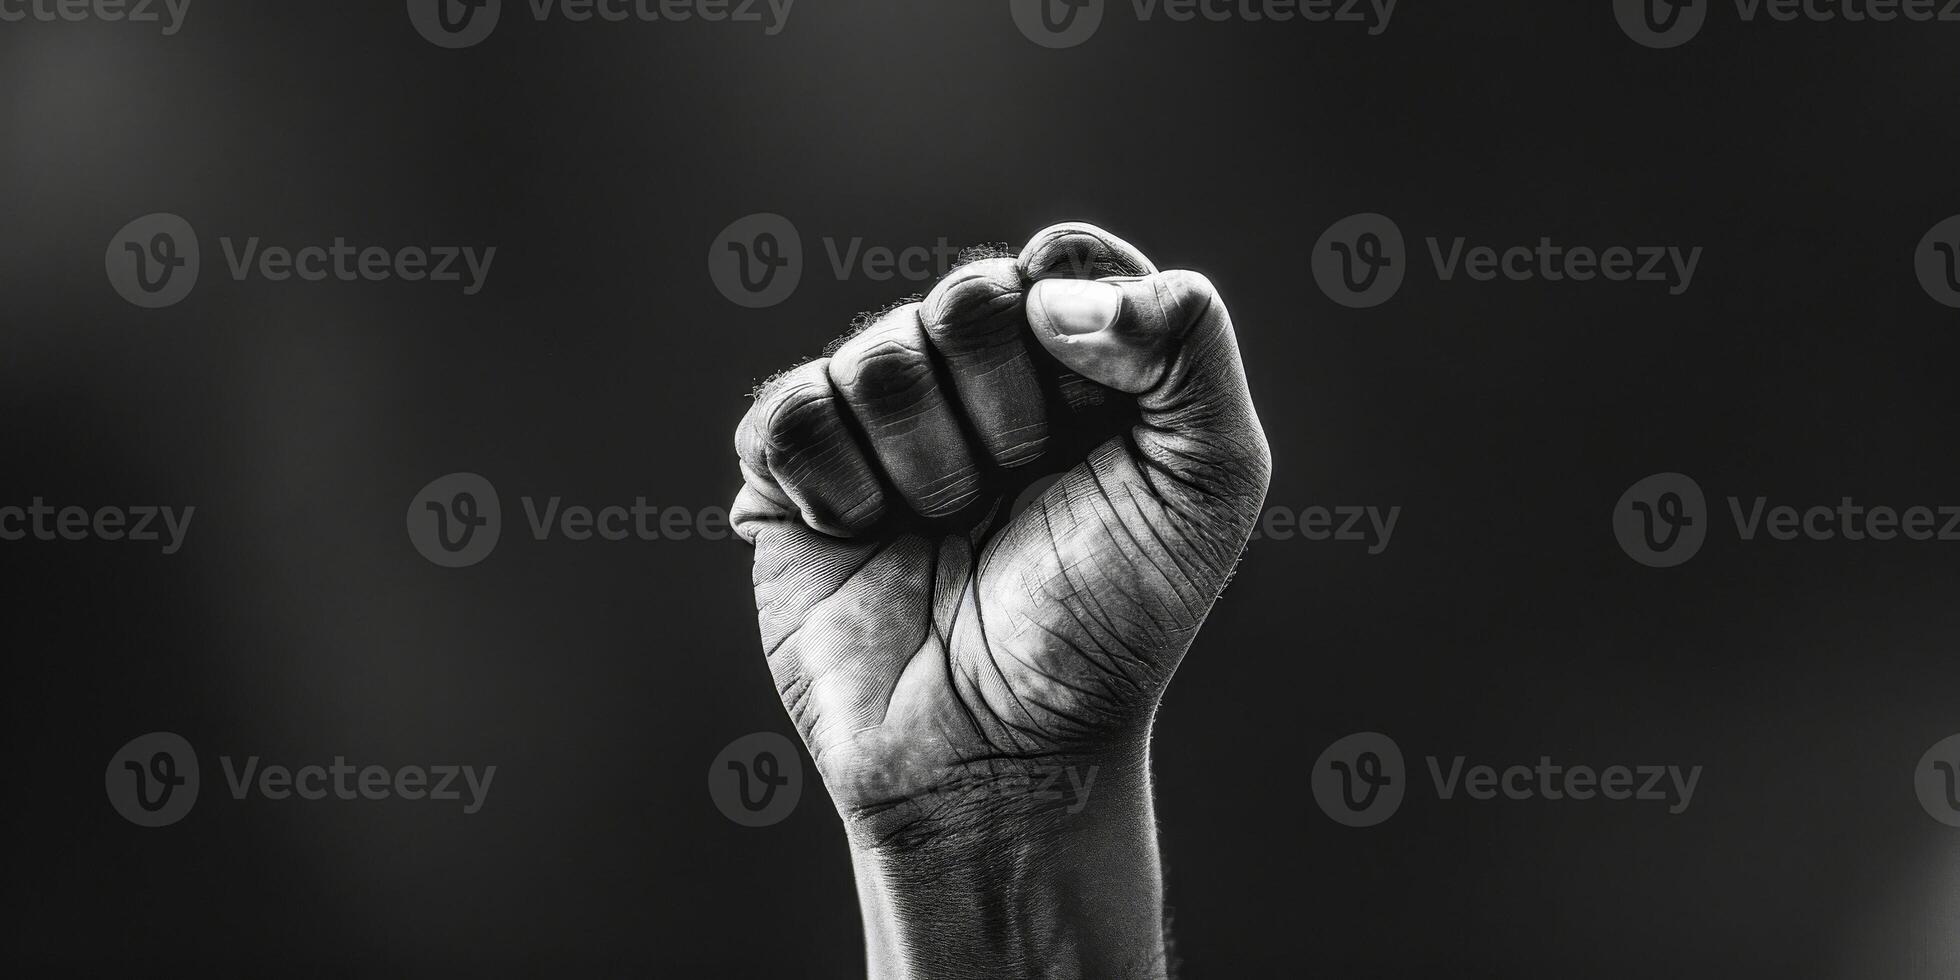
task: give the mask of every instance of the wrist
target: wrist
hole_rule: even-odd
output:
[[[1059,977],[1161,978],[1165,974],[1161,874],[1144,751],[1109,756],[991,764],[898,804],[847,820],[872,978]]]

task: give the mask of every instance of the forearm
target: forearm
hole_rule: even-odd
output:
[[[851,847],[866,935],[869,973],[873,980],[1020,977],[1154,979],[1165,977],[1161,872],[1145,762],[1140,758],[1129,764],[1096,766],[1090,791],[1080,794],[1025,791],[978,806],[962,806],[950,825],[913,830],[893,841],[853,828]]]
[[[1161,874],[1149,787],[1147,737],[1160,695],[1224,585],[1257,518],[1272,466],[1224,302],[1203,274],[1159,268],[1130,244],[1092,225],[1068,221],[1039,231],[1020,252],[962,264],[917,302],[902,302],[871,318],[820,357],[764,383],[735,435],[744,480],[734,524],[756,548],[753,578],[762,640],[777,689],[848,829],[873,978],[1160,980],[1166,975]]]

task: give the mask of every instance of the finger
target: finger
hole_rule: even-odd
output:
[[[1031,462],[1042,454],[1048,435],[1046,397],[1026,340],[1027,328],[1023,304],[1025,286],[1014,258],[982,260],[960,267],[936,285],[924,300],[920,314],[926,335],[946,370],[946,375],[982,454],[997,466],[1009,468]]]
[[[745,463],[742,467],[745,481],[729,511],[731,528],[738,538],[752,545],[756,544],[763,533],[771,527],[798,526],[799,515],[793,506],[777,500],[761,492],[749,481],[748,468]]]
[[[975,501],[980,491],[981,473],[947,393],[939,387],[921,320],[921,303],[911,303],[893,310],[844,343],[829,359],[828,376],[863,432],[875,458],[900,497],[917,513],[929,517],[950,516]]]
[[[870,528],[885,516],[886,500],[875,469],[849,429],[836,392],[829,380],[826,361],[817,360],[793,369],[766,386],[737,429],[736,444],[749,495],[738,501],[758,519],[764,518],[766,504],[794,510],[810,528],[835,536],[854,536]]]
[[[1036,233],[1019,253],[1017,264],[1026,283],[1051,278],[1087,279],[1151,274],[1159,271],[1151,260],[1133,245],[1095,225],[1078,221],[1055,224]],[[1069,371],[1050,370],[1044,376],[1053,398],[1077,421],[1103,419],[1123,407],[1107,388]]]
[[[1136,276],[1157,273],[1157,267],[1133,245],[1099,227],[1085,222],[1071,221],[1050,226],[1035,234],[1021,252],[1018,261],[1022,273],[1030,281],[1054,278],[1093,279],[1114,276]]]
[[[1135,442],[1147,462],[1177,478],[1171,483],[1204,494],[1233,500],[1262,498],[1271,466],[1267,444],[1252,403],[1229,314],[1210,280],[1195,272],[1173,271],[1140,277],[1096,281],[1046,280],[1030,288],[1026,309],[1035,338],[1064,366],[1104,386],[1136,396],[1141,422],[1134,431]]]

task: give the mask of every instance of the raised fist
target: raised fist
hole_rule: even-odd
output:
[[[1082,847],[1126,853],[1149,844],[1148,866],[1130,869],[1156,883],[1154,840],[1149,831],[1147,738],[1158,699],[1236,564],[1262,505],[1271,464],[1225,305],[1202,274],[1159,270],[1128,244],[1090,225],[1062,224],[1037,233],[1017,257],[979,260],[955,269],[924,298],[882,313],[823,357],[765,383],[735,436],[744,482],[733,511],[735,531],[756,547],[753,576],[762,640],[779,692],[848,828],[858,857],[860,892],[904,888],[865,879],[929,852],[933,876],[1012,877],[1040,855],[1004,856],[990,844],[983,871],[962,851],[1003,833],[1066,840],[1073,831],[1096,827]],[[1043,806],[1021,788],[1064,767],[1096,775],[1094,808]],[[1150,963],[1083,956],[1117,975],[1149,975]],[[1062,904],[1098,887],[1084,880],[1056,891]],[[866,897],[875,968],[880,938]],[[950,960],[926,973],[959,976]],[[882,938],[916,948],[916,935]]]

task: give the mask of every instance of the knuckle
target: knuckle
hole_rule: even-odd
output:
[[[1218,294],[1212,281],[1202,273],[1186,270],[1170,270],[1141,280],[1138,285],[1147,289],[1153,308],[1149,319],[1151,331],[1181,336],[1218,301]]]
[[[806,432],[822,418],[823,413],[835,410],[830,406],[835,394],[830,386],[824,361],[816,361],[799,366],[769,383],[763,396],[751,410],[755,438],[775,451],[788,448],[799,435]]]
[[[778,453],[790,452],[800,447],[825,440],[839,427],[834,400],[829,390],[806,384],[787,394],[772,412],[769,429],[770,448]]]
[[[897,341],[883,341],[866,352],[859,364],[857,380],[860,391],[868,396],[877,397],[896,395],[914,390],[930,379],[930,366],[922,352]]]
[[[1218,294],[1215,285],[1205,274],[1196,271],[1179,269],[1166,271],[1160,274],[1160,278],[1173,297],[1180,299],[1180,305],[1194,301],[1201,305],[1207,304]]]
[[[733,441],[737,458],[745,462],[753,463],[761,459],[761,441],[757,419],[757,406],[751,406],[736,427]]]
[[[928,294],[921,311],[926,331],[933,340],[940,341],[975,325],[991,323],[1001,313],[1013,309],[1022,299],[1024,288],[1016,260],[1009,258],[976,261],[954,270]]]
[[[1157,270],[1133,246],[1102,228],[1085,222],[1071,221],[1054,225],[1037,232],[1021,255],[1022,270],[1029,279],[1056,278],[1102,278],[1110,276],[1147,275]]]
[[[737,429],[734,445],[738,465],[744,473],[746,480],[747,474],[765,472],[767,468],[767,452],[760,437],[756,435],[755,428],[745,423]]]
[[[881,330],[876,328],[832,357],[830,377],[851,402],[882,402],[923,398],[933,387],[933,369],[919,330]]]

